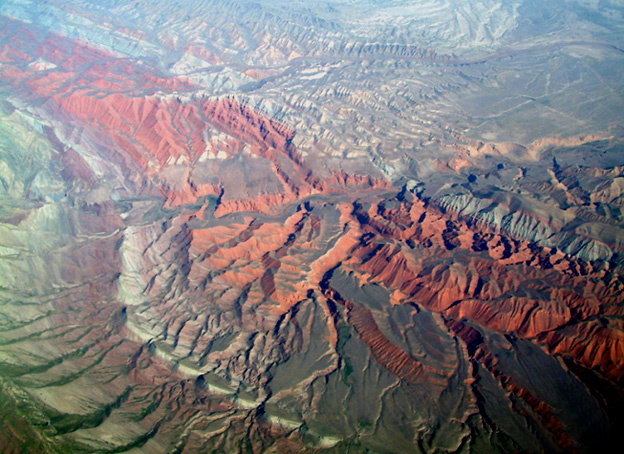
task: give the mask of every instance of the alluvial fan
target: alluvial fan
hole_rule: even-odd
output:
[[[619,442],[624,423],[624,52],[624,9],[619,1],[443,0],[381,2],[332,0],[317,5],[285,0],[239,1],[7,0],[0,3],[0,452],[5,453],[435,453],[600,452]]]

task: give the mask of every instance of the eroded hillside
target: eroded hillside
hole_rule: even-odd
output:
[[[624,192],[621,83],[608,74],[623,65],[614,12],[572,38],[565,31],[589,6],[577,1],[567,14],[548,15],[560,6],[539,7],[529,2],[486,2],[470,7],[451,2],[425,2],[418,11],[399,2],[379,11],[363,1],[352,13],[343,1],[314,12],[290,5],[198,3],[193,14],[179,5],[169,11],[157,1],[148,13],[124,2],[49,4],[10,2],[0,7],[0,448],[7,452],[593,452],[612,445],[624,423],[623,228]],[[528,32],[529,17],[542,19],[544,30]],[[449,14],[455,19],[445,28],[438,21]]]

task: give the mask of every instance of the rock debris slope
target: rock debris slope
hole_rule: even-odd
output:
[[[624,423],[624,182],[622,8],[617,2],[523,1],[326,2],[321,6],[282,1],[239,2],[11,1],[0,3],[0,451],[10,453],[397,452],[596,452],[617,442]]]

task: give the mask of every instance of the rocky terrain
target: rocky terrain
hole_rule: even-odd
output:
[[[229,2],[7,1],[0,3],[0,451],[8,453],[240,453],[600,452],[619,442],[624,420],[624,155],[623,8],[617,1],[433,1],[415,2],[330,1],[319,6],[289,1]]]

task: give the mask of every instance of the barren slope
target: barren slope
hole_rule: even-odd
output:
[[[612,72],[622,68],[620,7],[607,1],[599,11],[586,2],[454,2],[331,2],[315,9],[292,3],[154,2],[150,7],[124,2],[7,2],[0,6],[0,448],[8,452],[196,453],[201,452],[592,452],[612,446],[624,425],[624,300],[624,191],[621,82]]]

